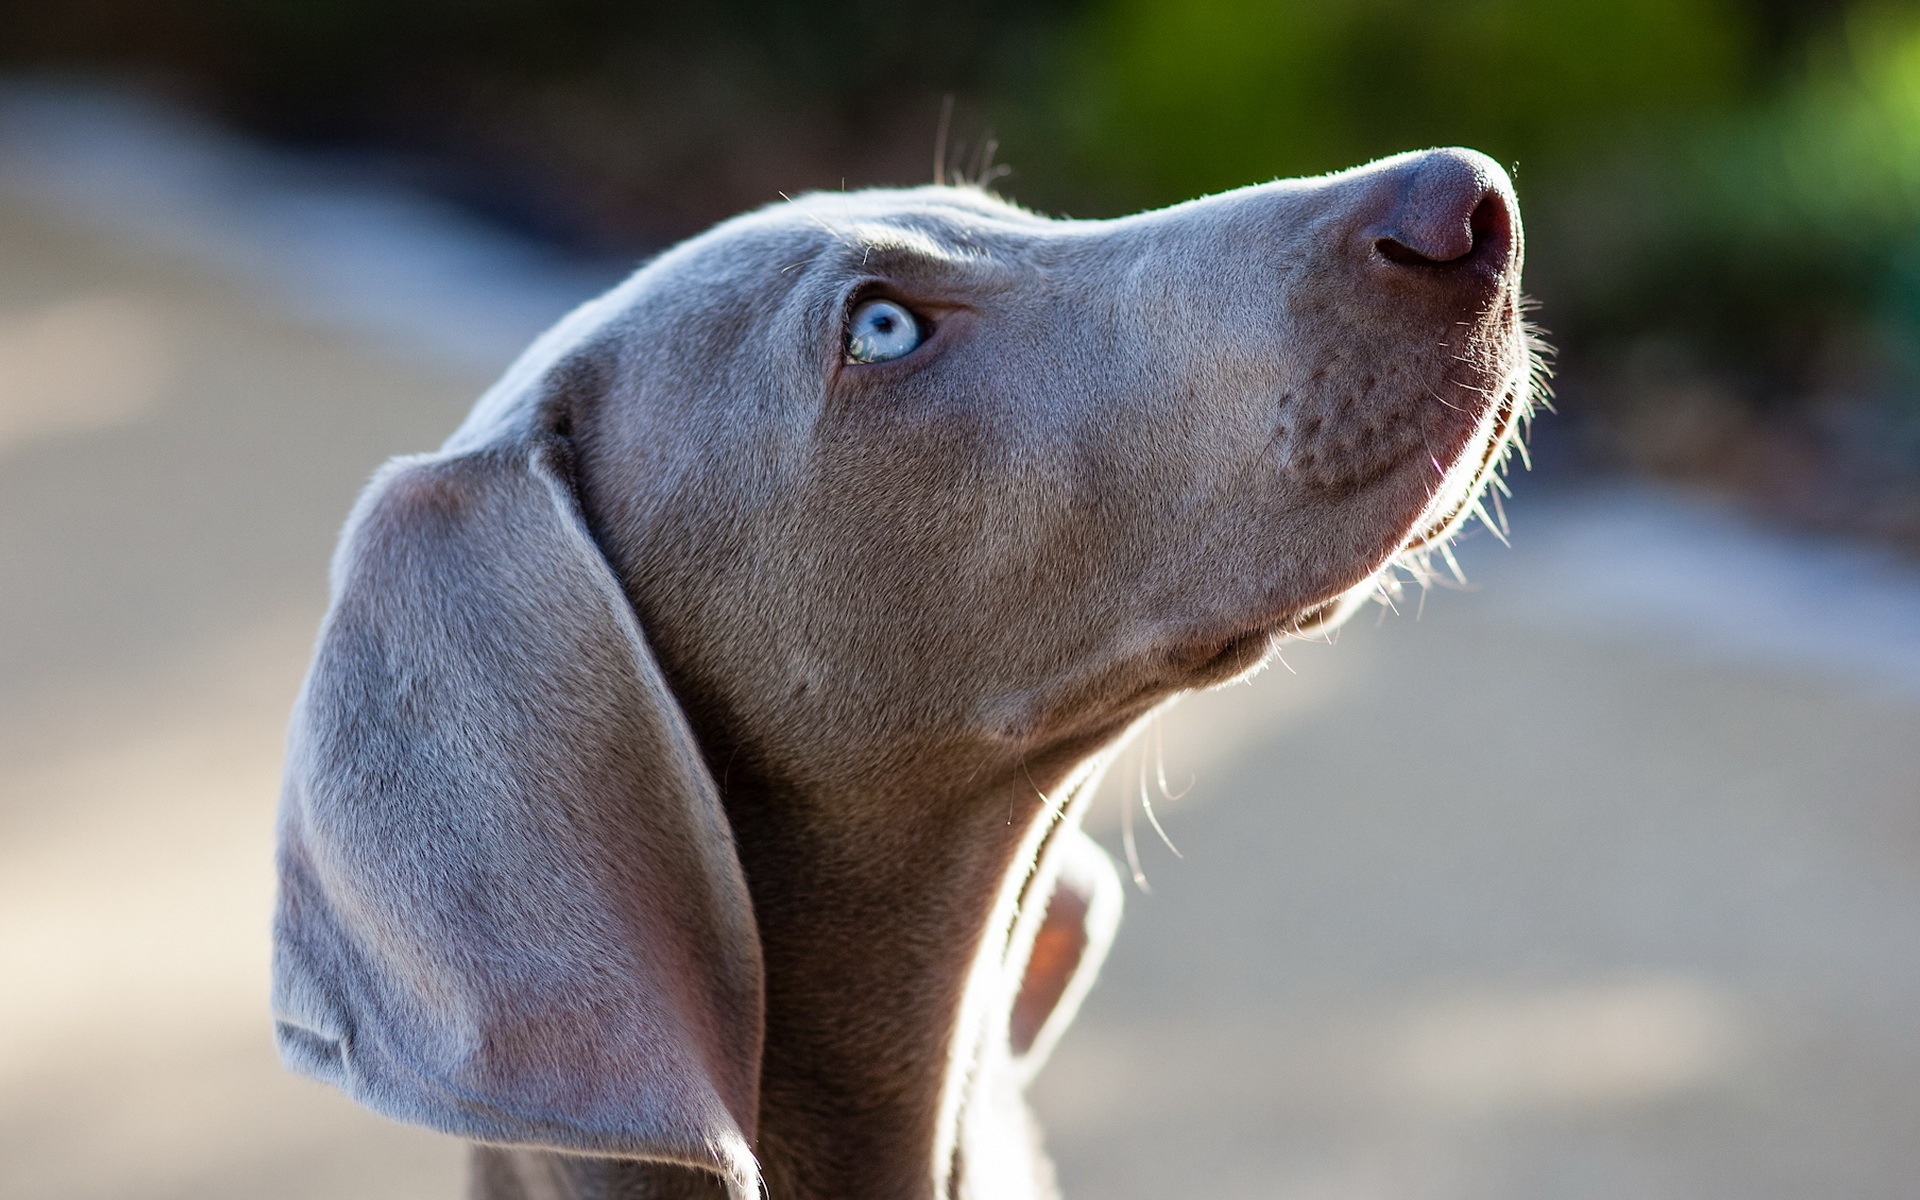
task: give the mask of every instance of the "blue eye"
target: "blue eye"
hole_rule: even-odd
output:
[[[891,301],[876,299],[861,303],[852,313],[846,348],[847,361],[853,363],[876,363],[900,358],[915,349],[924,339],[918,320],[903,307]]]

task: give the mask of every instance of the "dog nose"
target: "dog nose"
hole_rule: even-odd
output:
[[[1422,152],[1398,171],[1400,190],[1386,217],[1368,230],[1373,251],[1389,263],[1418,270],[1443,270],[1471,264],[1493,273],[1504,271],[1514,252],[1516,207],[1508,174],[1490,157],[1472,150],[1453,148]]]

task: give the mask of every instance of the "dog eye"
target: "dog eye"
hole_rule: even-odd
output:
[[[850,363],[876,363],[900,358],[917,347],[923,341],[923,334],[917,319],[900,304],[875,298],[860,304],[853,312],[847,337],[846,358]]]

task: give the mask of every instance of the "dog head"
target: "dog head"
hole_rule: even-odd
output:
[[[1473,508],[1527,413],[1532,361],[1519,311],[1520,222],[1504,172],[1472,152],[1434,150],[1319,179],[1276,182],[1115,221],[1049,221],[974,190],[945,188],[815,195],[735,219],[667,253],[536,343],[438,454],[391,463],[367,490],[342,542],[333,605],[295,723],[283,824],[277,999],[287,1057],[387,1113],[486,1141],[630,1156],[720,1173],[742,1195],[754,1185],[756,1143],[779,1195],[930,1195],[949,1187],[993,1029],[1004,1030],[1058,866],[1046,852],[1065,790],[1128,728],[1169,696],[1246,673],[1283,637],[1328,626],[1373,592],[1389,565],[1442,542]]]

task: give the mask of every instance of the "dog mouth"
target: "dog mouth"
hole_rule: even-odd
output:
[[[1525,462],[1525,434],[1535,407],[1544,401],[1544,361],[1534,330],[1519,318],[1519,302],[1512,301],[1513,323],[1500,339],[1504,346],[1481,360],[1485,386],[1455,381],[1452,386],[1477,398],[1475,427],[1465,434],[1450,460],[1435,460],[1423,435],[1410,451],[1400,446],[1363,466],[1356,464],[1339,481],[1344,503],[1366,504],[1370,490],[1412,469],[1441,468],[1442,477],[1422,511],[1404,520],[1398,540],[1387,530],[1381,557],[1370,566],[1358,563],[1344,582],[1257,615],[1244,623],[1182,639],[1168,654],[1167,663],[1187,686],[1212,686],[1241,677],[1262,664],[1282,641],[1326,636],[1369,598],[1395,594],[1394,568],[1405,569],[1417,583],[1436,578],[1426,561],[1433,554],[1448,555],[1447,543],[1475,516],[1504,538],[1505,520],[1500,497],[1507,493],[1502,477],[1516,453]],[[1326,481],[1309,477],[1303,482],[1319,492]]]
[[[1515,332],[1520,344],[1515,353],[1520,363],[1500,391],[1485,432],[1478,437],[1477,454],[1471,442],[1447,473],[1451,484],[1439,494],[1443,500],[1438,515],[1420,522],[1394,558],[1398,560],[1430,553],[1444,546],[1472,518],[1477,517],[1503,537],[1506,523],[1501,498],[1509,494],[1502,477],[1515,454],[1527,466],[1526,431],[1537,404],[1543,403],[1544,360],[1533,331],[1523,328]],[[1489,513],[1485,505],[1490,498],[1494,512]],[[1474,463],[1469,471],[1462,468],[1467,461]]]
[[[1412,530],[1384,562],[1350,585],[1262,621],[1242,632],[1215,643],[1217,650],[1206,662],[1204,674],[1234,678],[1258,662],[1250,647],[1272,648],[1284,640],[1325,636],[1359,606],[1357,600],[1395,592],[1396,585],[1384,579],[1398,566],[1420,583],[1436,577],[1426,559],[1435,554],[1445,555],[1455,575],[1459,574],[1446,545],[1476,516],[1504,540],[1506,524],[1501,498],[1508,493],[1502,477],[1516,454],[1526,464],[1526,430],[1536,407],[1545,402],[1545,353],[1534,329],[1519,318],[1516,303],[1514,322],[1507,334],[1509,367],[1499,374],[1499,384],[1480,393],[1493,396],[1478,428],[1444,470],[1445,484],[1437,489],[1428,509],[1411,522]],[[1431,460],[1419,455],[1397,454],[1379,463],[1365,476],[1369,483],[1385,480],[1416,460],[1423,464]]]

